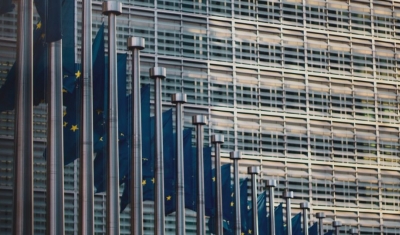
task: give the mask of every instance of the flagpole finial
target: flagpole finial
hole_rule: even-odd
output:
[[[343,226],[342,225],[341,221],[334,220],[336,221],[332,221],[332,226],[336,228],[339,227]]]
[[[129,37],[127,40],[127,48],[130,50],[136,49],[143,50],[145,47],[145,39],[140,37]]]
[[[288,191],[290,190],[285,189],[282,195],[283,198],[292,198],[290,199],[294,198],[294,194],[293,191]]]
[[[104,1],[102,5],[103,14],[106,15],[112,14],[119,15],[122,13],[122,3],[117,1]]]
[[[300,203],[300,208],[303,209],[310,209],[310,206],[308,202],[302,202],[304,203]]]
[[[208,123],[207,116],[203,115],[196,115],[192,117],[192,124],[197,125],[207,125]]]
[[[320,219],[321,218],[326,218],[326,217],[325,213],[321,212],[317,212],[319,213],[316,213],[316,218]]]
[[[234,151],[230,152],[230,159],[235,160],[243,159],[242,158],[242,153],[239,151]]]
[[[183,93],[176,93],[172,95],[171,98],[171,102],[175,104],[180,103],[186,103],[187,101],[187,95]]]
[[[219,144],[224,143],[224,135],[219,134],[215,134],[211,136],[211,142],[214,144],[219,143],[221,143]]]
[[[266,187],[276,187],[277,185],[277,184],[276,180],[272,179],[270,179],[266,181]]]
[[[248,169],[248,174],[258,174],[256,175],[260,174],[260,167],[258,166],[249,166]]]
[[[162,67],[152,67],[154,68],[150,68],[149,71],[150,77],[154,79],[159,78],[163,79],[164,78],[166,77],[166,68]]]
[[[358,229],[352,228],[350,229],[349,229],[348,233],[352,235],[357,235],[358,233]]]

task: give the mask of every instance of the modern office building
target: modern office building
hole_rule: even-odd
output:
[[[180,91],[188,94],[188,102],[185,107],[185,126],[191,127],[191,115],[206,114],[210,121],[205,130],[205,143],[209,146],[211,133],[222,133],[226,138],[221,150],[224,162],[228,162],[229,151],[241,150],[247,159],[241,161],[240,178],[247,177],[247,166],[259,164],[262,168],[261,180],[274,178],[278,181],[276,202],[283,202],[281,195],[286,188],[294,191],[293,214],[300,212],[299,203],[307,201],[311,203],[310,222],[316,221],[315,212],[325,212],[326,216],[324,230],[332,229],[332,220],[340,220],[343,224],[339,232],[344,235],[349,228],[358,228],[361,234],[400,234],[400,95],[400,1],[394,0],[123,0],[123,14],[117,17],[117,36],[119,53],[126,51],[126,38],[133,35],[146,38],[146,46],[141,55],[141,75],[143,84],[152,84],[147,70],[154,65],[167,68],[167,77],[162,84],[165,109],[171,106],[170,95]],[[11,226],[13,175],[13,131],[14,111],[0,113],[0,234],[9,234]],[[35,234],[45,234],[45,162],[42,155],[46,142],[46,105],[42,104],[34,108],[35,166]],[[0,17],[0,87],[15,60],[16,44],[16,10]],[[65,166],[65,206],[66,234],[78,234],[78,162]],[[95,195],[95,228],[98,235],[105,232],[105,194]],[[101,14],[101,1],[93,1],[93,36],[107,18]],[[77,1],[76,14],[76,59],[80,59],[80,43],[81,1]],[[145,202],[145,234],[153,234],[152,202]],[[121,234],[129,234],[129,214],[127,209],[121,216]],[[195,213],[188,211],[187,234],[195,233]],[[167,216],[166,228],[170,232],[174,231],[174,216]],[[260,184],[259,192],[266,189]]]

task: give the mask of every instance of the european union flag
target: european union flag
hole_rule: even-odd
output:
[[[154,201],[154,188],[155,186],[154,167],[150,167],[148,163],[150,162],[154,162],[154,135],[155,131],[154,126],[154,117],[149,119],[150,129],[144,129],[142,125],[143,133],[151,136],[150,147],[146,147],[142,142],[142,150],[149,148],[150,150],[148,156],[143,155],[143,169],[142,167],[143,177],[142,183],[143,189],[143,201]],[[168,149],[172,146],[166,146],[168,141],[165,140],[169,138],[172,140],[172,108],[170,110],[163,112],[163,139],[164,143],[163,147],[164,153],[164,162],[166,157],[170,159],[172,154]],[[130,169],[128,169],[125,179],[119,183],[125,182],[125,186],[123,194],[121,200],[121,213],[130,202]],[[172,198],[165,198],[165,200],[174,200],[172,195],[168,195]],[[141,125],[146,124],[143,120]],[[166,175],[171,179],[172,176]],[[151,169],[150,173],[147,169]],[[165,173],[163,177],[166,177]],[[144,111],[142,108],[142,113]],[[151,130],[147,132],[146,130]],[[130,167],[130,164],[127,166]],[[142,135],[145,136],[145,134]],[[170,174],[170,172],[167,173]]]
[[[276,235],[284,235],[283,215],[283,207],[281,202],[275,209],[275,227]]]
[[[2,0],[0,3],[0,15],[13,11],[13,10],[15,6],[16,5],[12,4],[12,0]]]
[[[258,230],[260,234],[269,234],[268,223],[269,220],[267,216],[266,207],[266,193],[265,191],[257,196],[257,203],[258,223]],[[248,227],[247,232],[248,234],[252,234],[253,226],[252,228],[253,218],[252,203],[249,204],[248,217],[247,215],[248,221]]]
[[[33,85],[34,92],[33,93],[33,105],[37,105],[44,100],[45,88],[45,83],[44,78],[48,75],[46,74],[47,54],[47,48],[44,42],[44,37],[43,39],[44,32],[41,26],[40,21],[36,26],[34,30],[33,41],[34,39],[33,50],[33,56],[34,60],[33,69],[34,74],[33,75],[34,80]],[[6,80],[2,87],[0,89],[0,100],[3,102],[0,102],[0,111],[10,110],[14,109],[15,105],[15,94],[16,66],[15,62],[7,75]]]
[[[303,233],[302,234],[301,221],[301,213],[298,213],[298,214],[294,216],[291,220],[292,226],[292,234],[295,235],[302,235]]]
[[[309,229],[309,235],[318,235],[318,224],[316,221]]]
[[[73,1],[71,0],[34,0],[37,10],[42,20],[43,25],[45,28],[46,38],[46,42],[52,42],[60,40],[62,37],[62,5],[67,1]]]
[[[248,178],[246,178],[240,182],[240,203],[241,221],[241,225],[242,233],[245,234],[246,234],[249,228],[248,227],[247,219],[248,213],[248,209],[247,190]]]
[[[35,4],[38,11],[42,17],[40,22],[38,22],[34,28],[33,43],[33,52],[34,56],[33,65],[33,80],[34,89],[33,96],[33,105],[38,105],[39,103],[44,101],[46,92],[45,92],[47,72],[47,47],[45,42],[44,15],[44,0],[35,0]],[[75,87],[75,71],[76,73],[75,56],[74,17],[75,1],[69,0],[64,0],[62,10],[62,16],[64,23],[60,28],[65,36],[63,39],[63,71],[64,79],[63,81],[65,89],[65,82],[72,80],[65,78],[71,77],[73,82],[69,87],[73,87],[68,91],[72,94]],[[16,68],[15,62],[7,75],[6,81],[0,89],[0,112],[7,110],[13,110],[15,105],[15,84]],[[1,4],[7,4],[8,0],[1,2]]]

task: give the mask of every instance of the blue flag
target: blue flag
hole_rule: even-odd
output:
[[[149,167],[149,163],[154,161],[154,116],[149,121],[151,128],[146,130],[142,127],[142,132],[147,134],[143,134],[143,136],[147,135],[151,135],[151,142],[149,147],[150,151],[148,156],[143,155],[143,169],[142,167],[143,175],[142,185],[143,187],[143,201],[154,201],[154,190],[155,184],[154,167]],[[171,158],[170,150],[167,149],[173,147],[169,146],[166,146],[167,141],[165,140],[168,138],[172,140],[172,109],[164,112],[163,115],[163,134],[164,146],[163,144],[164,157]],[[121,213],[130,202],[130,170],[129,168],[125,177],[125,180],[120,181],[125,183],[122,199],[121,197]],[[146,148],[145,144],[142,142],[142,154]],[[170,200],[172,200],[173,195],[169,195],[171,196]],[[142,121],[142,125],[147,123]],[[169,201],[167,197],[164,199]],[[129,163],[128,168],[131,167]],[[168,181],[164,179],[164,182]],[[150,169],[151,172],[147,171]],[[142,113],[144,111],[142,108]],[[170,174],[170,172],[167,173]]]
[[[328,232],[323,235],[333,235],[333,230],[329,230]]]
[[[257,203],[258,223],[258,230],[260,234],[269,234],[269,225],[268,227],[269,220],[267,216],[266,205],[266,193],[265,191],[257,196]],[[253,225],[253,216],[252,203],[249,203],[248,209],[249,208],[247,217],[248,219],[247,232],[248,234],[252,234],[253,228],[252,223]]]
[[[38,13],[42,21],[43,26],[45,30],[46,38],[46,42],[52,42],[60,40],[62,37],[62,25],[63,27],[62,20],[63,22],[62,15],[62,6],[67,2],[73,0],[34,0],[36,7]]]
[[[303,233],[302,234],[301,221],[301,213],[298,213],[298,214],[294,216],[291,220],[292,226],[292,234],[295,235],[302,235]]]
[[[248,227],[247,219],[248,215],[248,211],[249,207],[248,207],[247,190],[248,178],[245,178],[240,184],[240,203],[241,221],[241,227],[242,233],[247,234],[249,228]]]
[[[316,221],[309,229],[309,235],[318,235],[318,224]]]
[[[5,14],[9,12],[13,11],[13,10],[15,6],[12,2],[12,0],[4,0],[0,1],[0,15]]]
[[[281,202],[275,209],[275,227],[276,235],[284,235],[283,215],[283,207]]]

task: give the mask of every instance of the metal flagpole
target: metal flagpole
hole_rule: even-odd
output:
[[[162,67],[154,67],[149,70],[150,77],[154,79],[155,93],[155,132],[155,154],[156,158],[155,175],[156,186],[155,189],[155,202],[154,219],[155,235],[164,235],[165,231],[165,216],[164,193],[164,173],[163,150],[163,135],[162,104],[161,79],[166,78],[166,69]]]
[[[94,196],[93,161],[94,157],[93,136],[93,88],[92,51],[92,0],[82,0],[82,47],[81,62],[82,66],[81,91],[81,104],[80,110],[81,114],[80,121],[81,125],[80,138],[79,179],[79,234],[84,235],[94,234]]]
[[[175,218],[176,235],[185,235],[185,212],[184,177],[184,157],[183,134],[183,109],[182,104],[187,102],[187,98],[186,94],[181,93],[177,93],[172,95],[171,100],[172,103],[176,104],[176,133],[177,149],[176,172],[176,177],[177,181],[176,186],[176,211]]]
[[[283,193],[283,198],[285,199],[286,203],[286,219],[287,235],[292,235],[292,231],[291,214],[291,199],[294,198],[294,195],[292,191],[288,191],[286,188]]]
[[[335,221],[337,220],[333,221],[332,222],[332,226],[334,227],[335,231],[335,235],[339,235],[339,227],[343,226],[342,225],[341,221]]]
[[[106,206],[107,214],[106,233],[109,235],[119,235],[120,231],[119,210],[119,166],[118,131],[118,98],[117,65],[116,38],[116,15],[122,14],[122,3],[115,1],[105,1],[102,6],[103,8],[103,14],[108,15],[108,51],[109,73],[108,89],[109,89],[107,121],[107,138],[106,151],[108,159],[107,164],[107,189]]]
[[[145,39],[138,37],[129,37],[127,41],[127,48],[132,51],[132,91],[131,98],[133,116],[132,135],[132,142],[131,179],[131,234],[143,235],[143,204],[142,181],[142,140],[141,117],[141,106],[140,83],[140,50],[145,49]]]
[[[17,44],[17,63],[15,107],[14,142],[14,180],[13,203],[13,234],[18,235],[29,235],[34,233],[33,217],[33,90],[33,23],[33,1],[29,0],[20,0],[18,3],[18,21]]]
[[[47,110],[48,114],[47,119],[47,153],[46,151],[47,166],[46,181],[47,179],[46,204],[46,234],[50,235],[55,234],[64,234],[64,163],[63,140],[63,113],[62,90],[62,40],[49,43],[49,58],[48,56],[49,80],[47,89],[48,99],[48,106]]]
[[[319,222],[319,235],[324,235],[323,232],[323,219],[326,217],[324,213],[322,212],[318,212],[320,213],[316,213],[316,217],[318,218]]]
[[[221,146],[224,141],[224,137],[225,136],[216,134],[211,136],[211,142],[216,145],[215,146],[215,156],[216,188],[216,198],[217,196],[216,205],[216,235],[223,235],[223,221],[222,200],[222,186],[221,167],[220,150]]]
[[[235,215],[234,234],[237,235],[241,235],[241,221],[240,200],[240,193],[239,172],[239,165],[238,161],[242,158],[241,152],[239,151],[234,151],[230,152],[230,159],[232,159],[234,163],[234,185],[235,205]]]
[[[192,124],[196,125],[196,135],[197,157],[197,206],[196,227],[197,235],[205,235],[205,205],[204,182],[204,173],[203,150],[203,125],[207,125],[208,123],[207,117],[203,115],[196,115],[192,117]]]
[[[303,233],[304,235],[308,235],[309,234],[308,229],[308,217],[307,210],[310,209],[309,203],[307,202],[302,202],[304,203],[300,203],[300,208],[302,209],[303,213]]]
[[[357,235],[358,233],[358,229],[352,228],[350,229],[349,229],[348,233],[351,235]]]
[[[269,190],[269,207],[270,229],[270,233],[271,235],[275,235],[275,220],[274,201],[274,187],[276,187],[276,180],[271,179],[266,181],[266,186]]]
[[[260,167],[258,166],[252,166],[248,167],[248,174],[251,174],[252,188],[252,204],[253,224],[253,233],[251,234],[257,235],[259,234],[258,227],[258,216],[257,197],[257,176],[260,172]]]

